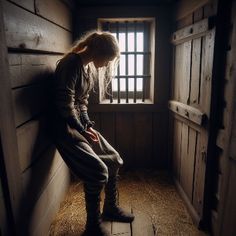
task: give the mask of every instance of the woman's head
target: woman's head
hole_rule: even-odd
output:
[[[116,39],[111,33],[107,32],[102,32],[94,31],[86,34],[80,39],[72,49],[72,52],[78,53],[84,50],[87,50],[92,57],[92,61],[93,61],[96,68],[107,66],[108,62],[112,61],[119,58],[120,54],[118,43]]]

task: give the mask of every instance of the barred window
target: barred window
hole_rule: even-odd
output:
[[[107,100],[111,103],[141,103],[150,102],[152,99],[153,79],[153,75],[152,71],[153,65],[153,56],[154,52],[153,41],[155,41],[150,39],[153,38],[154,26],[154,20],[151,18],[145,19],[98,19],[99,28],[104,31],[110,31],[118,40],[121,53],[120,62],[116,72],[115,77],[109,87],[110,92],[110,96],[107,96]]]

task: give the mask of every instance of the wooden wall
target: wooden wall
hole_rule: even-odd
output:
[[[6,47],[5,67],[0,69],[5,71],[5,76],[6,84],[4,88],[8,92],[9,100],[3,101],[4,105],[7,109],[11,109],[9,113],[1,114],[6,119],[13,120],[8,126],[10,131],[2,132],[3,147],[5,153],[4,158],[6,161],[6,169],[11,197],[14,219],[17,225],[18,234],[27,235],[46,235],[48,231],[52,218],[57,210],[62,199],[67,189],[70,179],[69,171],[58,152],[52,144],[46,133],[45,118],[48,100],[50,97],[50,86],[51,74],[55,67],[57,61],[69,47],[72,41],[71,15],[71,10],[68,5],[59,0],[48,1],[44,0],[11,1],[1,0],[4,21],[5,43],[2,47]],[[13,153],[15,161],[9,162],[7,153],[7,149],[14,150]],[[11,142],[8,146],[3,143],[12,138],[16,143]],[[5,128],[2,125],[1,130]]]
[[[173,52],[173,68],[171,90],[171,98],[169,102],[170,116],[171,114],[170,125],[170,138],[172,141],[172,167],[176,185],[181,195],[185,201],[188,209],[196,225],[200,226],[204,219],[204,211],[206,191],[206,175],[208,168],[210,158],[209,151],[209,142],[211,122],[215,115],[211,113],[212,93],[212,88],[214,83],[213,72],[213,65],[215,42],[215,24],[213,24],[211,16],[215,15],[215,5],[209,1],[198,1],[198,8],[194,7],[197,1],[180,1],[177,7],[176,24],[176,31],[172,34]]]
[[[223,79],[222,83],[221,92],[222,96],[220,100],[220,106],[223,112],[220,115],[220,127],[217,131],[217,137],[216,144],[219,150],[217,155],[218,163],[218,169],[217,167],[215,190],[214,195],[216,204],[212,210],[212,220],[213,234],[217,236],[224,235],[235,235],[236,231],[235,218],[236,220],[236,193],[235,189],[236,167],[236,153],[235,149],[236,145],[235,141],[236,139],[236,102],[236,86],[235,82],[236,72],[235,67],[236,69],[236,1],[229,1],[227,5],[220,1],[221,7],[221,19],[224,19],[223,31],[226,27],[225,38],[225,43],[226,47],[223,48],[222,53],[224,61],[221,74]]]
[[[117,7],[114,6],[110,7],[79,7],[76,22],[76,36],[78,37],[86,31],[97,28],[97,18],[102,17],[156,17],[156,44],[155,52],[155,61],[154,104],[90,104],[89,109],[90,116],[96,120],[96,127],[115,147],[120,153],[124,161],[125,168],[141,168],[145,167],[162,168],[166,168],[168,164],[168,144],[167,133],[168,119],[167,104],[169,92],[169,82],[170,52],[171,54],[170,45],[171,19],[172,10],[170,6],[160,7]]]

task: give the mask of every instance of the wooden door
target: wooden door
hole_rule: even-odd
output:
[[[176,184],[185,201],[196,224],[198,225],[203,215],[203,208],[206,166],[209,131],[210,110],[212,87],[212,77],[213,57],[215,34],[215,28],[211,27],[210,20],[207,18],[199,22],[184,28],[174,33],[172,42],[174,46],[174,62],[171,100],[169,102],[169,108],[171,112],[173,132],[173,171]]]

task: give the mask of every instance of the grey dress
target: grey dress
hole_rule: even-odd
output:
[[[85,122],[83,118],[83,114],[87,114],[88,97],[92,87],[89,76],[85,72],[80,56],[75,53],[71,53],[59,61],[55,72],[54,95],[54,108],[52,125],[53,129],[53,135],[55,144],[63,159],[73,173],[85,183],[85,189],[87,192],[96,193],[102,190],[103,186],[107,183],[109,176],[114,176],[118,174],[119,168],[123,165],[123,161],[119,154],[98,131],[99,143],[90,143],[81,133],[85,127]]]

